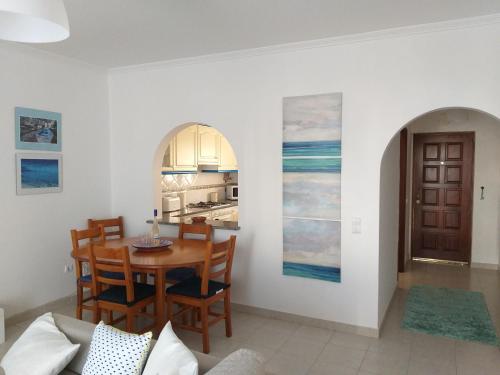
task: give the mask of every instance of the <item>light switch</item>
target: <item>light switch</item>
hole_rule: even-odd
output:
[[[352,233],[355,234],[360,234],[362,231],[362,222],[361,218],[357,217],[354,217],[352,220]]]

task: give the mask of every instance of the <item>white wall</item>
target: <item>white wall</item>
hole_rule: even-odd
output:
[[[435,132],[473,131],[475,136],[474,184],[473,203],[472,243],[471,256],[472,263],[483,263],[497,266],[499,262],[499,244],[498,231],[500,227],[499,215],[500,193],[500,120],[480,112],[463,109],[449,109],[430,113],[415,120],[408,124],[408,129],[411,134],[410,139],[415,133]],[[485,199],[481,200],[481,186],[485,186]],[[409,170],[409,175],[412,176],[412,170]],[[407,220],[411,220],[410,214]]]
[[[163,137],[177,125],[192,121],[207,123],[217,127],[230,141],[237,155],[240,168],[239,183],[242,194],[240,203],[241,221],[234,271],[234,302],[363,326],[377,328],[379,323],[379,293],[387,296],[393,283],[379,285],[379,269],[391,269],[394,260],[389,257],[379,258],[379,211],[380,163],[384,150],[394,134],[412,119],[432,109],[457,106],[478,108],[500,117],[499,23],[468,28],[389,37],[348,43],[301,49],[202,60],[183,64],[162,64],[112,71],[110,78],[111,140],[112,152],[112,213],[125,215],[130,233],[143,231],[154,203],[152,165],[156,149]],[[281,169],[282,97],[341,91],[343,96],[342,245],[342,284],[282,276],[282,190]],[[351,234],[351,217],[362,217],[362,235]]]
[[[379,226],[380,230],[379,245],[379,291],[378,295],[379,301],[379,325],[381,324],[392,298],[394,292],[397,286],[398,262],[397,256],[398,252],[398,246],[399,198],[399,183],[400,173],[399,169],[400,153],[400,138],[398,133],[391,141],[386,149],[381,162],[380,175],[380,213]]]
[[[75,293],[75,276],[71,273],[63,273],[64,265],[73,263],[70,257],[71,243],[69,229],[85,225],[88,217],[110,215],[109,139],[106,72],[78,63],[21,47],[3,43],[0,47],[0,168],[2,174],[0,188],[0,306],[6,309],[6,317]],[[14,106],[20,106],[62,112],[63,169],[64,192],[58,194],[16,196]]]

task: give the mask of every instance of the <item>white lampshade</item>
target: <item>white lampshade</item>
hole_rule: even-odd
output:
[[[12,41],[31,43],[44,43],[60,41],[70,37],[69,24],[65,7],[62,0],[0,0],[0,39]]]

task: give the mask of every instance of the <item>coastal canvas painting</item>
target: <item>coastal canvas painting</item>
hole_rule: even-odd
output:
[[[16,154],[17,180],[17,193],[20,195],[33,194],[50,193],[62,191],[62,155],[40,154]]]
[[[24,150],[59,151],[61,151],[62,146],[61,141],[61,114],[59,113],[38,110],[28,108],[16,107],[15,112],[16,140],[16,148]]]
[[[283,269],[284,275],[310,278],[334,282],[341,282],[341,169],[342,93],[325,94],[284,98],[283,105]]]

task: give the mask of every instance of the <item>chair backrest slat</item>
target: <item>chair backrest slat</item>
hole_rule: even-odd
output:
[[[204,266],[202,272],[201,295],[207,295],[209,280],[215,278],[224,276],[224,283],[229,285],[231,282],[231,278],[232,264],[236,241],[236,236],[232,235],[229,240],[218,243],[213,243],[209,240],[207,243]],[[216,271],[212,271],[212,267],[219,266],[224,263],[223,267]]]
[[[212,237],[212,226],[207,224],[193,224],[179,223],[179,230],[178,239],[184,239],[186,234],[190,234],[201,235],[205,236],[204,240],[211,241]]]
[[[89,258],[93,275],[92,279],[94,295],[99,295],[102,289],[102,284],[120,286],[126,286],[127,302],[131,302],[135,300],[132,273],[130,263],[130,259],[129,250],[127,246],[119,248],[108,248],[98,245],[92,244],[90,247],[90,251]],[[124,277],[123,279],[113,279],[103,276],[102,272],[118,272],[123,273]]]
[[[79,279],[83,276],[83,263],[88,263],[81,260],[81,257],[85,257],[89,254],[87,248],[81,248],[81,241],[85,241],[86,244],[93,243],[100,243],[104,240],[103,231],[102,227],[98,226],[93,228],[81,230],[71,230],[71,237],[72,241],[73,253],[75,261],[75,271],[77,279]]]
[[[106,239],[118,238],[122,238],[125,236],[124,231],[124,227],[123,218],[124,217],[120,216],[116,218],[104,219],[88,219],[88,229],[95,228],[101,225],[104,229],[104,235]]]

